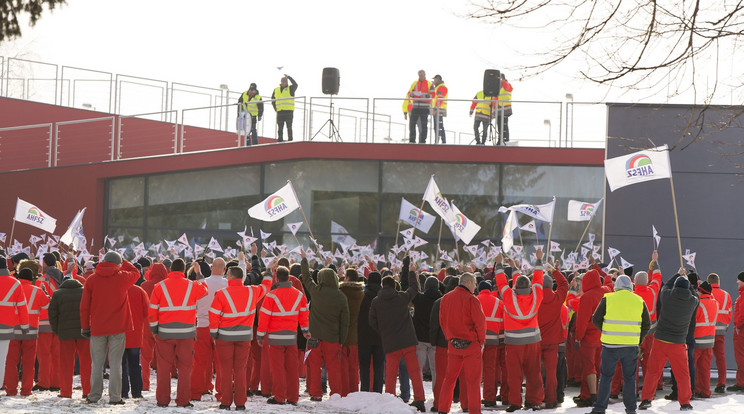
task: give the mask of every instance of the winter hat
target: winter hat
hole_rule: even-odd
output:
[[[301,274],[301,265],[298,263],[294,263],[296,264],[292,264],[289,271],[290,275],[294,276],[299,278],[299,277]]]
[[[381,285],[381,281],[382,277],[380,273],[376,271],[373,271],[368,274],[368,278],[367,284],[370,285]]]
[[[138,272],[142,273],[142,267],[138,262],[134,262],[133,265],[138,271]]]
[[[687,277],[690,283],[690,285],[695,286],[699,285],[698,284],[698,280],[699,280],[698,276],[696,272],[692,272],[688,273]]]
[[[704,293],[709,294],[713,293],[712,292],[712,286],[706,281],[705,281],[698,286],[698,290],[699,290]]]
[[[120,254],[118,252],[114,251],[110,251],[106,253],[104,257],[103,262],[106,262],[115,264],[120,265],[122,262],[122,258]]]
[[[632,291],[633,289],[633,285],[630,278],[626,275],[622,275],[616,278],[614,285],[614,289],[615,291],[624,290]]]
[[[145,257],[141,257],[141,258],[137,260],[137,264],[138,262],[142,268],[148,267],[151,266],[151,262],[149,258]]]
[[[634,281],[635,285],[647,285],[648,283],[648,273],[644,271],[640,271],[638,272],[637,272],[634,278]]]
[[[521,275],[517,277],[515,284],[515,288],[518,289],[526,289],[530,288],[530,281],[528,277],[523,275]]]
[[[169,269],[172,263],[172,260],[167,258],[163,260],[162,263],[166,269]]]
[[[53,254],[49,253],[45,253],[43,256],[43,261],[46,266],[56,266],[57,260],[55,256]]]
[[[30,281],[33,281],[33,277],[34,275],[32,270],[28,268],[22,268],[18,274],[18,278]]]
[[[29,256],[25,253],[21,252],[11,257],[13,263],[16,265],[21,261],[25,259],[29,259]]]
[[[744,271],[742,272],[740,272],[737,276],[737,280],[744,282]]]
[[[690,282],[684,277],[679,276],[676,280],[674,286],[674,288],[678,288],[689,289],[690,285]]]
[[[492,288],[491,284],[487,281],[483,281],[478,284],[478,291],[491,291],[492,289]]]
[[[633,266],[626,268],[623,269],[623,273],[629,277],[632,277],[633,273]]]
[[[438,289],[439,287],[439,282],[437,278],[433,276],[429,276],[425,281],[424,285],[424,289],[425,291]]]
[[[544,275],[543,278],[543,283],[542,285],[544,289],[548,289],[552,290],[553,286],[553,279],[552,277],[548,275]]]

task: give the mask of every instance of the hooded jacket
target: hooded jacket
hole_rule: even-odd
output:
[[[699,301],[697,297],[693,295],[689,288],[683,287],[675,287],[675,283],[680,275],[676,275],[664,285],[660,294],[661,307],[657,310],[658,314],[657,319],[657,329],[654,337],[659,340],[675,344],[685,344],[690,327],[691,319],[693,320]]]
[[[63,282],[52,296],[49,306],[49,321],[53,332],[58,336],[60,340],[75,340],[84,339],[81,335],[80,305],[83,294],[83,284],[74,279],[68,279]]]
[[[349,308],[346,297],[339,289],[339,283],[335,271],[329,268],[321,269],[318,274],[318,284],[312,279],[309,269],[308,261],[305,257],[301,262],[302,269],[301,280],[311,296],[309,323],[310,332],[312,337],[327,342],[343,344],[346,340],[349,328]]]
[[[345,346],[354,346],[358,345],[358,320],[360,309],[364,295],[363,286],[361,282],[354,282],[349,281],[341,283],[339,290],[346,296],[349,312],[349,323],[348,334],[346,340],[343,344]]]
[[[568,283],[565,277],[559,270],[555,270],[552,274],[558,286],[555,292],[549,288],[543,289],[543,299],[538,314],[538,321],[543,345],[551,345],[564,343],[565,339],[563,325],[561,319],[562,308],[568,293]]]
[[[126,332],[125,341],[125,348],[141,348],[143,339],[143,329],[149,329],[149,325],[145,323],[148,317],[149,305],[149,297],[145,291],[140,286],[132,285],[128,291],[128,297],[134,330]]]
[[[384,352],[389,353],[412,346],[416,346],[418,343],[414,326],[409,310],[409,304],[419,291],[419,283],[415,273],[408,270],[408,262],[406,257],[401,272],[401,279],[406,278],[408,282],[408,290],[399,293],[392,287],[383,287],[377,296],[372,302],[369,315],[369,325],[380,334]]]
[[[734,321],[735,333],[738,335],[740,331],[744,329],[744,287],[740,287],[738,290],[740,296],[736,299],[734,307]]]
[[[608,287],[602,286],[599,273],[593,269],[585,273],[582,279],[582,285],[583,293],[579,300],[579,307],[576,318],[576,337],[577,341],[586,341],[591,344],[601,345],[601,332],[592,322],[592,317],[596,309],[605,293],[611,293]]]
[[[92,336],[103,336],[120,334],[133,329],[128,299],[128,290],[140,277],[139,271],[129,262],[125,260],[120,266],[114,263],[104,262],[99,263],[94,273],[86,281],[80,306],[81,329],[90,329]]]
[[[149,278],[139,286],[146,292],[149,298],[151,296],[154,288],[157,284],[163,281],[167,278],[168,272],[165,266],[161,263],[154,263],[150,268],[148,272]]]

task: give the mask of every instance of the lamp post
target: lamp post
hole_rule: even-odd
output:
[[[565,96],[567,101],[566,120],[566,143],[568,147],[569,138],[570,136],[571,147],[573,147],[573,131],[574,109],[573,104],[574,98],[572,93],[567,93]]]
[[[225,131],[229,130],[228,129],[228,114],[227,107],[226,107],[229,100],[229,88],[227,84],[220,84],[221,96],[221,106],[223,111],[224,109],[225,113]],[[224,95],[224,101],[222,101],[223,97]]]

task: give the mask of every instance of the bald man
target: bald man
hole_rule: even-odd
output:
[[[205,278],[204,280],[208,288],[208,295],[197,301],[197,337],[194,347],[194,362],[191,374],[191,400],[201,400],[201,395],[210,393],[216,387],[212,383],[212,369],[214,361],[215,340],[210,336],[209,325],[209,309],[215,294],[219,290],[227,287],[228,283],[225,277],[226,262],[221,258],[215,258],[211,267],[202,265],[201,270],[196,276],[197,280]],[[217,394],[220,394],[220,372],[218,369],[216,384]],[[204,275],[206,269],[210,269],[210,274]]]

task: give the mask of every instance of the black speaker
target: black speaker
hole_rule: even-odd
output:
[[[499,70],[492,69],[488,69],[484,71],[483,88],[484,96],[493,97],[498,97],[500,92],[501,84],[501,78]]]
[[[323,69],[322,76],[322,93],[328,95],[337,95],[339,91],[340,81],[339,69],[335,68],[328,67]]]

